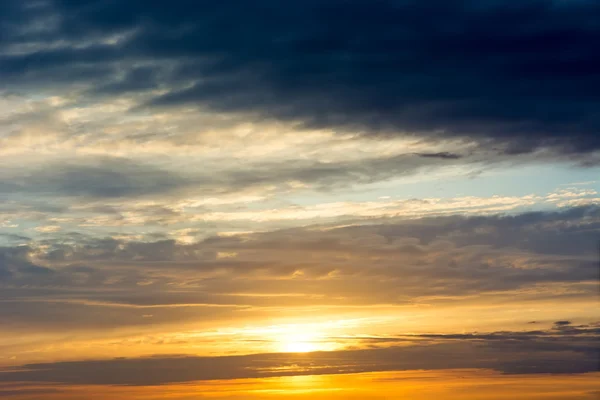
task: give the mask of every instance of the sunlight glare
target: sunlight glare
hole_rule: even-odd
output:
[[[282,348],[284,352],[299,353],[309,352],[317,350],[317,346],[313,343],[305,341],[287,340],[282,344]]]
[[[305,353],[320,350],[319,341],[318,342],[319,336],[315,333],[307,331],[295,332],[286,332],[282,332],[280,336],[277,339],[280,351],[292,353]]]

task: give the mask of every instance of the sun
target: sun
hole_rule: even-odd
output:
[[[303,353],[315,351],[319,348],[316,335],[306,332],[304,333],[290,333],[281,335],[278,339],[279,343],[280,350],[283,352],[292,353]]]
[[[293,341],[282,344],[284,352],[295,353],[304,353],[314,351],[316,350],[316,346],[314,343],[298,341],[299,342]]]
[[[339,327],[330,322],[325,323],[311,323],[279,324],[256,328],[245,328],[244,333],[249,336],[255,338],[257,342],[265,343],[269,352],[286,353],[303,353],[325,351],[332,351],[342,346],[331,338],[339,335],[332,333],[339,331]]]

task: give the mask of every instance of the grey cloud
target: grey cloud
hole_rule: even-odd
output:
[[[394,156],[363,159],[355,161],[335,162],[328,163],[322,162],[312,162],[288,160],[287,162],[279,164],[268,164],[260,165],[245,172],[236,172],[232,174],[235,182],[254,182],[269,183],[286,182],[292,180],[314,185],[319,190],[329,190],[334,187],[345,187],[357,184],[365,184],[400,176],[406,176],[425,170],[448,164],[439,159],[424,160],[411,154],[403,154]]]
[[[12,175],[5,175],[0,182],[0,191],[13,196],[18,193],[27,194],[37,194],[54,197],[69,196],[78,196],[102,198],[133,197],[170,191],[185,185],[185,180],[176,175],[149,165],[142,165],[127,160],[102,158],[78,163],[54,163],[37,169],[20,171]]]
[[[18,279],[25,277],[47,276],[53,272],[51,269],[36,265],[28,260],[28,254],[30,249],[26,246],[17,246],[19,247],[7,248],[0,248],[0,279],[4,280],[11,279]]]
[[[596,295],[594,286],[586,284],[597,280],[597,233],[600,228],[599,208],[587,207],[552,213],[539,212],[512,216],[425,218],[324,230],[299,228],[229,237],[211,237],[189,245],[170,240],[144,242],[116,239],[72,236],[67,242],[57,237],[43,242],[43,248],[33,241],[29,246],[1,248],[0,279],[4,285],[2,300],[11,302],[14,313],[0,307],[0,313],[6,322],[37,324],[48,328],[69,322],[76,328],[77,322],[59,309],[65,305],[75,314],[84,315],[88,307],[98,314],[93,321],[85,317],[81,321],[82,329],[98,324],[131,324],[146,323],[130,317],[145,307],[157,307],[155,323],[189,319],[195,313],[182,309],[189,305],[200,308],[214,306],[223,307],[222,316],[239,308],[257,311],[273,305],[268,295],[280,295],[280,303],[290,307],[316,305],[412,304],[432,301],[429,297],[494,296],[510,294],[517,299],[544,299],[544,296],[589,299]],[[111,319],[98,316],[110,310],[121,310]],[[201,314],[213,319],[218,312],[208,308]],[[563,321],[557,327],[567,330],[570,326]],[[247,295],[253,293],[265,294],[266,298]],[[218,254],[233,255],[221,259]],[[179,312],[169,307],[183,307]],[[532,290],[517,294],[522,289]]]
[[[147,162],[141,162],[130,159],[113,157],[95,157],[70,161],[55,161],[13,172],[7,171],[0,178],[0,192],[14,196],[19,193],[58,197],[65,196],[78,196],[103,199],[120,198],[133,198],[143,196],[165,196],[175,192],[185,191],[206,194],[233,193],[242,190],[275,185],[279,188],[286,186],[291,181],[298,181],[306,184],[317,190],[326,191],[336,187],[347,187],[358,184],[370,183],[398,176],[408,175],[447,163],[451,160],[442,160],[437,157],[426,159],[409,154],[398,155],[398,156],[326,163],[317,161],[289,160],[285,162],[259,163],[249,165],[246,169],[231,169],[226,166],[216,168],[211,172],[165,169]],[[43,209],[50,206],[37,204]]]
[[[31,178],[32,189],[42,192],[47,191],[71,196],[112,197],[120,197],[153,194],[170,191],[185,184],[185,180],[175,174],[147,165],[141,165],[127,160],[117,159],[101,159],[85,164],[72,164],[52,165],[35,173]]]

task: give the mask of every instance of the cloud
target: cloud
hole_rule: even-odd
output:
[[[7,397],[16,396],[20,397],[29,395],[40,396],[52,394],[62,393],[61,389],[45,388],[39,388],[41,389],[32,388],[20,387],[15,389],[9,390],[4,390],[0,387],[0,397]]]
[[[291,190],[296,185],[320,191],[328,191],[360,184],[366,184],[428,170],[449,162],[437,158],[425,159],[408,153],[393,156],[334,162],[321,162],[317,160],[289,160],[285,162],[265,162],[248,165],[246,169],[237,169],[227,165],[217,166],[210,172],[199,170],[195,164],[190,170],[160,167],[151,162],[119,157],[101,156],[78,157],[71,160],[42,160],[20,170],[9,170],[0,175],[0,192],[14,196],[18,194],[37,194],[56,197],[74,196],[103,199],[126,198],[132,199],[150,195],[155,199],[159,196],[185,191],[212,195],[234,193],[250,189],[262,190],[267,193],[274,190]]]
[[[3,184],[15,191],[21,190],[45,193],[61,196],[84,196],[100,198],[131,197],[168,192],[185,185],[185,180],[172,173],[148,165],[138,164],[129,160],[114,158],[96,158],[83,163],[58,163],[46,166],[32,173],[24,185],[11,184],[10,180]]]
[[[498,334],[448,335],[423,335],[413,338],[419,340],[408,346],[298,354],[272,353],[235,356],[197,357],[193,356],[133,358],[120,358],[109,360],[74,361],[24,365],[1,373],[0,382],[47,382],[73,384],[120,385],[160,385],[180,382],[285,376],[356,373],[380,371],[429,370],[473,368],[493,369],[507,374],[580,373],[596,371],[598,351],[596,345],[600,332],[596,329],[579,328],[578,332],[562,333],[540,331],[532,332],[502,332]],[[435,343],[428,343],[427,339],[436,339]],[[458,357],[460,353],[469,357]]]
[[[565,327],[566,326],[571,325],[571,323],[570,321],[562,320],[561,321],[557,321],[555,322],[555,326],[559,328],[561,327]]]
[[[447,152],[438,152],[436,153],[417,153],[418,156],[428,158],[438,158],[451,160],[454,159],[459,159],[464,157],[458,154]]]
[[[600,150],[598,100],[589,94],[600,84],[597,73],[600,61],[594,46],[600,38],[599,7],[595,1],[528,0],[523,2],[459,0],[422,3],[417,1],[313,0],[282,3],[268,0],[251,3],[233,0],[210,4],[182,1],[131,1],[124,5],[108,0],[81,3],[57,0],[29,6],[28,2],[9,1],[3,6],[0,75],[12,89],[36,85],[39,89],[80,85],[97,88],[98,95],[158,92],[148,103],[157,106],[204,106],[219,112],[252,113],[281,120],[302,121],[306,126],[343,128],[363,132],[368,136],[412,134],[429,139],[465,139],[510,155],[530,152],[545,146],[563,154],[584,154]]]
[[[435,303],[437,298],[467,302],[474,296],[480,299],[510,296],[515,301],[542,301],[549,298],[589,300],[595,297],[597,274],[597,233],[600,228],[600,215],[597,207],[585,207],[554,212],[537,212],[513,216],[437,217],[404,220],[398,219],[375,224],[325,228],[318,226],[225,236],[211,236],[199,241],[182,242],[174,240],[146,241],[53,233],[53,237],[21,246],[0,248],[0,300],[12,306],[0,308],[0,316],[6,325],[43,327],[47,330],[69,328],[86,330],[94,327],[158,325],[192,320],[201,314],[206,321],[232,317],[241,309],[247,318],[273,308],[271,296],[279,296],[277,307],[366,307],[383,304],[405,306]],[[141,317],[150,307],[154,316],[152,321]]]

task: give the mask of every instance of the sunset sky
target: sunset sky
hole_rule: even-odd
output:
[[[599,347],[600,343],[600,1],[586,0],[0,0],[0,397],[21,400],[225,399],[476,400],[591,400],[600,397]]]

